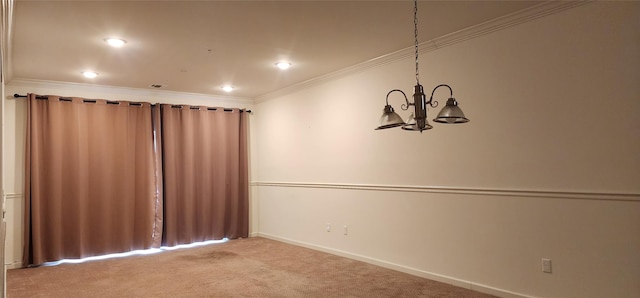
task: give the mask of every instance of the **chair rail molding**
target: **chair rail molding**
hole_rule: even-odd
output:
[[[331,183],[305,182],[283,182],[256,181],[251,182],[251,186],[270,187],[317,188],[374,191],[414,192],[427,193],[459,194],[468,195],[491,196],[528,197],[537,197],[553,199],[568,199],[591,200],[640,202],[640,193],[589,192],[558,191],[554,190],[536,190],[514,189],[490,188],[480,188],[429,186],[395,185],[369,184]]]
[[[19,193],[7,193],[9,194],[5,194],[5,199],[9,200],[22,199],[24,198],[24,195]]]

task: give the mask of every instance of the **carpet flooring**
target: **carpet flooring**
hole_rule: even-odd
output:
[[[310,297],[495,297],[489,295],[407,274],[338,256],[259,237],[229,241],[224,243],[185,249],[167,251],[156,254],[87,262],[80,264],[63,264],[57,266],[7,270],[7,297]]]

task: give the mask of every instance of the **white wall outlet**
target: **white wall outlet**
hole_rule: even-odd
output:
[[[542,258],[542,271],[545,273],[552,273],[552,260],[550,259]]]
[[[348,235],[348,226],[345,225],[343,228],[344,235]]]
[[[329,223],[327,223],[325,228],[326,230],[326,232],[331,232],[331,224]]]

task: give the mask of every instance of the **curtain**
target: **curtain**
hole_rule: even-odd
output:
[[[158,186],[160,169],[155,156],[151,107],[149,103],[114,102],[102,100],[84,100],[79,98],[41,97],[28,94],[25,187],[25,241],[23,262],[25,266],[67,258],[76,258],[157,247],[161,244],[161,225],[162,199]]]
[[[164,199],[165,197],[163,245],[175,245],[216,239],[248,237],[248,180],[247,131],[247,112],[236,109],[230,109],[181,106],[161,104],[164,184]]]

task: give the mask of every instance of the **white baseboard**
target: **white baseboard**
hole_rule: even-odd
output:
[[[530,296],[473,282],[439,274],[388,262],[381,260],[347,252],[313,244],[294,240],[265,233],[254,233],[258,236],[294,245],[308,248],[360,261],[393,270],[402,272],[440,282],[500,297],[511,298],[534,298]]]
[[[14,262],[12,263],[5,263],[5,267],[7,270],[12,269],[16,269],[21,268],[23,267],[21,262]]]

